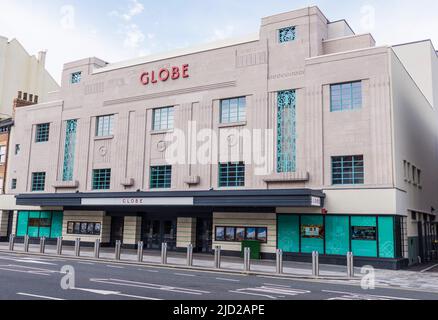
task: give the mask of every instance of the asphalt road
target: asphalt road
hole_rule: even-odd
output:
[[[161,267],[151,267],[83,261],[65,258],[54,258],[0,253],[0,300],[7,300],[407,300],[438,300],[438,293],[433,293],[385,288],[377,288],[373,290],[363,290],[358,286],[350,285],[340,282],[328,282],[309,280],[295,280],[271,277],[237,275],[215,272],[190,271]],[[74,288],[64,290],[60,283],[71,284],[74,269]],[[69,265],[67,275],[60,270]]]

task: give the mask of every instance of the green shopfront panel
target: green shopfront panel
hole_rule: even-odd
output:
[[[323,216],[301,216],[301,253],[312,253],[313,251],[317,251],[321,254],[324,254],[324,220]]]
[[[18,212],[17,223],[17,234],[15,234],[19,237],[23,237],[26,235],[27,235],[28,224],[29,216],[29,212],[24,211],[20,211]]]
[[[346,255],[350,250],[350,239],[349,216],[326,216],[326,255]]]
[[[377,220],[375,216],[352,216],[351,219],[351,234],[353,234],[353,229],[360,230],[358,229],[367,230],[368,228],[368,232],[364,232],[364,236],[363,239],[357,240],[352,238],[352,251],[355,256],[362,257],[377,257],[377,239],[376,241],[377,234],[375,234],[375,237],[369,236],[372,234],[372,230],[376,231],[377,225]]]
[[[41,237],[50,238],[51,228],[51,222],[52,216],[51,212],[41,212],[40,215],[40,224],[39,235],[37,236]]]
[[[286,215],[278,215],[278,248],[285,252],[294,253],[299,253],[299,239],[300,235],[299,226],[299,216],[290,215],[292,216]]]
[[[28,233],[29,237],[39,237],[39,228],[38,224],[33,224],[33,221],[38,221],[40,217],[40,212],[31,212],[30,211],[29,216]]]
[[[53,212],[52,220],[51,237],[52,238],[57,238],[62,236],[63,215],[63,212]]]
[[[382,258],[395,258],[395,243],[394,238],[395,240],[394,227],[394,217],[378,217],[378,229],[379,251],[379,256]]]

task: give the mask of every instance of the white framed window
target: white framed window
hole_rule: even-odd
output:
[[[0,146],[0,164],[4,164],[6,161],[6,149],[7,149],[5,145],[4,146]]]
[[[153,131],[168,130],[173,129],[174,127],[174,107],[166,107],[162,108],[158,108],[153,110]]]
[[[112,136],[113,134],[114,119],[114,115],[107,115],[105,116],[101,116],[97,117],[96,124],[96,136],[99,137],[103,137]]]

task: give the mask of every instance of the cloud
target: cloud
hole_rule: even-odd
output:
[[[109,13],[110,16],[119,18],[127,22],[131,21],[133,17],[134,17],[143,13],[144,9],[145,9],[143,4],[137,0],[129,0],[128,8],[127,11],[121,12],[118,10],[114,10]]]
[[[127,26],[126,25],[124,32],[125,38],[124,42],[124,46],[127,48],[137,48],[139,47],[141,43],[143,43],[145,39],[145,35],[143,33],[136,24],[131,24]]]

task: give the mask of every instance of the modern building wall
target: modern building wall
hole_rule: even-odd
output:
[[[28,92],[39,97],[39,101],[43,102],[47,100],[49,92],[59,90],[59,85],[48,72],[45,65],[46,56],[46,52],[39,52],[37,56],[31,56],[19,42],[15,39],[8,41],[8,39],[0,36],[0,74],[2,75],[0,78],[0,118],[11,117],[12,111],[13,101],[18,91]]]

